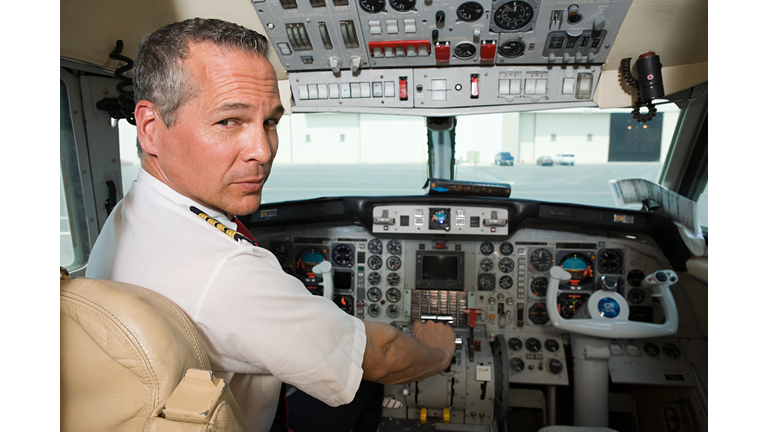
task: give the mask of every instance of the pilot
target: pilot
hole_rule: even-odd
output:
[[[333,407],[351,402],[362,380],[387,384],[415,382],[448,368],[454,351],[455,335],[451,327],[431,322],[414,324],[411,337],[392,326],[362,321],[343,312],[327,299],[311,295],[299,280],[284,273],[274,255],[248,239],[248,232],[234,216],[256,212],[278,148],[277,125],[283,113],[275,72],[268,59],[269,44],[264,36],[240,26],[218,20],[198,18],[168,25],[141,39],[134,68],[135,115],[142,168],[124,199],[113,209],[92,251],[86,273],[88,277],[123,281],[155,290],[180,306],[197,326],[216,375],[227,380],[253,432],[268,431],[275,415],[282,380]]]

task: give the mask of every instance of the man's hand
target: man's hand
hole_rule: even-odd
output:
[[[446,360],[441,369],[445,369],[449,366],[455,351],[455,342],[456,336],[454,330],[448,325],[427,320],[424,324],[417,320],[413,325],[413,329],[412,336],[419,342],[429,347],[438,349],[445,353]]]

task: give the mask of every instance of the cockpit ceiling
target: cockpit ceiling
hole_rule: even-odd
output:
[[[666,93],[670,94],[707,81],[708,57],[707,3],[695,0],[683,0],[671,2],[666,0],[634,0],[631,5],[621,26],[609,55],[602,66],[602,76],[594,93],[594,101],[600,108],[626,107],[631,105],[635,97],[620,80],[619,65],[622,58],[630,57],[636,59],[641,54],[652,51],[660,56]],[[221,0],[214,2],[206,0],[137,0],[128,4],[116,1],[70,0],[62,2],[60,13],[60,57],[112,69],[117,68],[117,62],[108,58],[118,39],[124,40],[124,55],[134,59],[136,48],[141,37],[168,23],[195,17],[216,18],[234,22],[267,35],[250,0]],[[288,74],[275,53],[270,57],[280,79],[287,82]],[[280,87],[287,90],[287,84]]]

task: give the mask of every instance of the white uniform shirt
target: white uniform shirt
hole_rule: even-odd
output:
[[[97,240],[86,270],[86,277],[127,282],[153,290],[169,298],[185,311],[200,333],[216,375],[227,380],[252,430],[256,432],[269,430],[277,405],[281,381],[291,384],[333,407],[348,403],[353,399],[362,378],[362,364],[366,341],[365,329],[362,321],[348,315],[326,298],[311,295],[299,280],[284,273],[273,253],[244,241],[235,241],[189,210],[192,205],[228,227],[236,230],[236,225],[223,214],[204,207],[174,191],[142,169],[128,194],[113,210]]]

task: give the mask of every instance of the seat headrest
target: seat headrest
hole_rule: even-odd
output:
[[[61,356],[61,430],[94,431],[117,430],[141,430],[161,412],[162,405],[170,395],[188,368],[210,369],[209,359],[201,343],[199,334],[182,310],[166,298],[150,290],[127,283],[81,278],[71,278],[63,273],[60,284]]]

